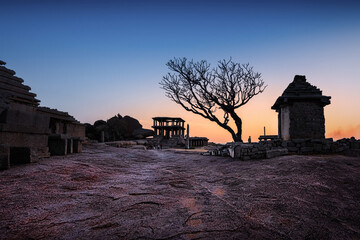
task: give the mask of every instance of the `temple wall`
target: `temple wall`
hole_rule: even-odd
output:
[[[15,71],[8,69],[2,65],[6,62],[0,61],[0,169],[6,169],[13,165],[33,162],[40,158],[50,156],[49,148],[54,152],[62,155],[75,152],[81,152],[82,148],[81,142],[85,137],[85,127],[74,118],[67,113],[44,107],[39,107],[39,100],[35,98],[36,94],[30,92],[31,88],[23,84],[23,79],[15,76]]]
[[[85,125],[81,124],[73,124],[69,123],[71,124],[67,124],[67,134],[71,135],[72,138],[80,138],[82,141],[85,137]]]
[[[1,131],[12,132],[18,132],[36,134],[48,134],[49,119],[47,116],[37,113],[35,107],[19,104],[11,104],[9,108],[4,111],[0,115],[0,122],[1,126],[0,127]]]
[[[290,138],[290,106],[288,106],[281,108],[281,111],[279,112],[280,116],[280,120],[281,138],[284,140],[289,140]]]
[[[308,102],[294,102],[291,107],[290,112],[290,139],[297,139],[299,138],[304,139],[309,138],[316,139],[320,139],[325,138],[325,123],[324,112],[323,107],[316,103]]]
[[[33,134],[9,132],[1,132],[0,137],[0,144],[4,144],[15,147],[29,147],[33,148],[42,147],[46,147],[47,145],[48,137],[47,135],[39,134]]]

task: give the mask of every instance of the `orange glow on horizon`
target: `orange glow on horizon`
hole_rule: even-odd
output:
[[[125,104],[121,102],[115,102],[107,108],[102,108],[103,112],[103,120],[107,120],[118,113],[123,116],[128,115],[137,119],[142,124],[144,128],[152,129],[152,117],[181,117],[186,121],[185,124],[190,124],[190,136],[207,137],[211,142],[222,143],[231,142],[232,138],[230,133],[219,126],[217,124],[185,110],[180,106],[165,97],[160,95],[160,99],[153,99],[149,98],[143,101],[134,102],[131,104]],[[285,83],[269,85],[265,92],[255,97],[245,105],[236,111],[241,118],[243,123],[242,132],[242,141],[247,142],[250,135],[252,142],[257,142],[260,135],[263,135],[265,125],[267,135],[276,135],[278,132],[278,121],[277,112],[270,108],[290,82]],[[337,85],[326,84],[323,87],[320,81],[316,82],[309,78],[309,82],[323,90],[323,94],[327,96],[331,96],[331,104],[324,108],[325,120],[325,137],[334,139],[349,138],[353,136],[358,139],[360,138],[360,111],[359,111],[348,106],[350,100],[344,96],[344,91],[340,91]],[[97,117],[99,113],[95,111],[91,121],[87,121],[91,123],[101,118]],[[160,89],[158,94],[163,94]],[[266,82],[273,82],[271,79]],[[120,109],[115,112],[114,109]],[[233,123],[229,125],[234,127]]]

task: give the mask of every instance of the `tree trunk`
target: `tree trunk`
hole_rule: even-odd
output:
[[[233,140],[236,142],[242,142],[242,121],[240,117],[236,114],[234,110],[230,111],[229,112],[230,116],[234,119],[237,129],[237,133],[234,135],[233,136]]]

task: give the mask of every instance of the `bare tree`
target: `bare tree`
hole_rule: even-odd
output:
[[[250,99],[263,92],[266,87],[262,79],[260,73],[254,72],[252,67],[247,64],[243,64],[235,63],[231,60],[223,60],[218,62],[217,68],[210,68],[210,64],[204,60],[197,62],[189,61],[185,58],[175,58],[166,64],[173,73],[169,73],[160,81],[161,88],[165,90],[166,96],[176,103],[181,105],[185,109],[201,116],[214,122],[231,133],[232,137],[235,142],[242,142],[242,121],[235,111],[235,110],[249,102]],[[229,125],[230,116],[236,124],[236,133]],[[220,113],[216,110],[222,110]]]

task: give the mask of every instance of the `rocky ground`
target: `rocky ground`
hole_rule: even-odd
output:
[[[75,154],[63,157],[53,157],[31,164],[13,167],[0,173],[0,239],[7,239],[360,239],[360,159],[338,155],[296,156],[285,156],[272,159],[244,162],[222,157],[214,157],[155,150],[123,149],[98,144],[85,147],[83,154]]]

